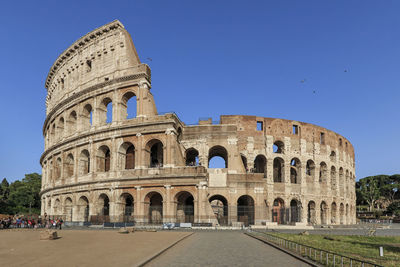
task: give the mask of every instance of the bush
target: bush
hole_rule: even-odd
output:
[[[389,213],[391,213],[396,216],[400,216],[400,201],[395,201],[393,202],[388,206],[387,211]]]

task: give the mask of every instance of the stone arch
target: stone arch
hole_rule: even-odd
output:
[[[290,203],[290,222],[293,223],[300,222],[301,220],[301,203],[300,201],[296,199],[292,199]]]
[[[110,170],[111,160],[111,152],[108,146],[107,145],[103,145],[98,148],[98,149],[96,157],[97,161],[96,160],[97,166],[97,171],[102,172],[107,172]]]
[[[328,212],[328,206],[325,201],[322,201],[320,205],[320,214],[321,224],[328,224],[327,218]]]
[[[97,111],[98,119],[99,123],[102,125],[109,123],[111,123],[113,119],[112,107],[113,105],[112,99],[109,97],[105,97],[100,103]]]
[[[349,204],[346,204],[345,209],[345,220],[346,224],[349,224]]]
[[[122,105],[121,112],[121,118],[124,119],[128,119],[135,118],[137,115],[137,100],[136,95],[134,92],[130,91],[128,92],[127,92],[122,96],[121,107]]]
[[[59,198],[56,198],[54,202],[53,211],[53,215],[58,216],[62,215],[62,207],[61,202]]]
[[[238,198],[237,203],[237,217],[238,221],[243,223],[244,226],[254,225],[255,206],[254,201],[252,197],[248,195],[243,195]]]
[[[331,189],[334,194],[337,192],[337,185],[336,170],[335,166],[331,166],[330,178],[331,180]]]
[[[145,196],[144,203],[145,207],[145,211],[147,211],[147,219],[148,223],[153,224],[161,224],[163,221],[163,197],[160,193],[155,191],[151,191]]]
[[[215,157],[219,157],[223,159],[225,163],[225,168],[228,168],[228,153],[226,149],[222,146],[218,145],[217,146],[213,146],[213,147],[209,149],[208,158],[208,168],[210,168],[210,161]]]
[[[100,220],[102,220],[105,222],[109,222],[110,208],[110,200],[109,196],[105,193],[101,193],[98,198],[97,202],[98,210],[98,215],[104,218],[100,218]]]
[[[193,223],[194,221],[194,198],[192,194],[190,192],[186,191],[180,191],[175,195],[174,200],[176,204],[176,211],[175,218],[176,222],[181,223]]]
[[[83,129],[87,130],[88,129],[91,127],[93,120],[93,109],[91,105],[90,104],[86,104],[83,108],[81,117],[82,125]]]
[[[282,153],[283,155],[284,151],[284,142],[283,142],[279,140],[278,140],[274,142],[273,147],[273,152],[276,153]]]
[[[328,170],[327,165],[325,162],[321,162],[320,164],[319,181],[321,183],[327,183]]]
[[[309,224],[315,224],[317,223],[316,218],[316,205],[314,201],[312,200],[310,201],[309,201],[308,205],[307,220]]]
[[[342,167],[340,167],[339,170],[339,188],[340,196],[344,197],[344,171]]]
[[[291,162],[290,163],[291,167],[290,168],[290,182],[294,184],[300,184],[301,182],[301,163],[299,159],[297,158],[292,158]]]
[[[340,205],[339,211],[340,215],[340,224],[344,224],[344,214],[345,216],[344,212],[345,214],[344,205],[342,202]]]
[[[77,221],[84,222],[88,222],[89,220],[89,201],[87,197],[88,196],[83,195],[78,199],[77,206]]]
[[[69,197],[67,197],[64,202],[65,211],[64,216],[65,214],[65,221],[71,222],[73,219],[73,202],[71,198]]]
[[[61,177],[61,170],[62,162],[61,157],[57,157],[56,161],[55,162],[55,179],[60,179]]]
[[[186,150],[185,155],[185,165],[188,166],[198,166],[199,164],[199,151],[194,148],[190,148]]]
[[[257,173],[263,173],[265,176],[267,172],[267,160],[265,156],[261,154],[260,154],[258,155],[257,155],[254,161],[254,172]]]
[[[120,214],[121,214],[123,218],[122,221],[124,222],[128,222],[133,221],[134,207],[134,197],[129,193],[125,192],[121,194],[120,199]]]
[[[307,181],[308,183],[312,183],[314,182],[315,174],[315,165],[314,161],[310,160],[308,160],[306,164],[306,173]]]
[[[283,224],[285,221],[285,205],[284,200],[280,198],[276,198],[273,203],[272,214],[272,220],[273,222],[277,222],[279,224]]]
[[[119,158],[119,169],[126,169],[124,170],[131,169],[135,169],[135,163],[136,153],[135,146],[130,142],[124,142],[120,147],[118,152]]]
[[[285,175],[284,171],[285,171],[284,165],[284,161],[282,158],[278,157],[275,157],[273,163],[273,178],[274,182],[285,182],[284,179]]]
[[[74,173],[74,158],[72,153],[69,153],[67,156],[64,167],[65,169],[65,177],[72,177]]]
[[[337,206],[335,202],[332,202],[331,207],[331,224],[336,224],[337,222]]]
[[[53,123],[51,127],[50,136],[51,143],[54,144],[56,140],[55,137],[56,139],[56,125]]]
[[[209,202],[213,211],[214,215],[215,215],[219,225],[224,225],[224,226],[228,225],[228,209],[229,211],[228,203],[227,199],[224,196],[220,195],[214,195],[209,198]]]
[[[77,130],[77,114],[75,110],[71,111],[68,117],[67,124],[67,129],[69,134],[74,134]]]
[[[329,157],[331,162],[336,162],[336,152],[332,150]]]
[[[90,171],[90,154],[88,150],[85,149],[81,151],[79,158],[79,174],[82,175],[88,174]]]
[[[57,128],[57,139],[59,139],[59,140],[63,138],[64,132],[65,122],[63,117],[60,117],[58,121]]]
[[[145,152],[146,150],[146,157],[149,163],[149,168],[154,168],[163,167],[163,163],[164,155],[163,156],[164,150],[164,146],[162,142],[157,139],[153,139],[147,142]]]

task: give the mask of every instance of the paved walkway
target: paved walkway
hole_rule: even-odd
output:
[[[270,246],[248,236],[238,231],[211,231],[209,232],[196,232],[192,235],[165,252],[146,266],[276,266],[280,267],[293,266],[310,266]]]

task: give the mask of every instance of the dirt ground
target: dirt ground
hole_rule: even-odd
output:
[[[0,231],[0,266],[7,266],[88,266],[133,266],[141,262],[185,236],[191,234],[188,232],[138,232],[126,234],[120,234],[116,231],[106,230],[57,230],[59,239],[55,240],[39,240],[40,230],[35,230],[24,229],[20,230],[4,230]]]

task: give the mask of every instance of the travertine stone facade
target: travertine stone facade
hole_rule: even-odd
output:
[[[119,21],[114,21],[87,34],[73,44],[59,56],[50,70],[45,85],[48,91],[46,102],[47,116],[43,127],[45,150],[40,160],[43,175],[41,196],[42,200],[42,214],[64,216],[67,221],[82,222],[101,218],[112,222],[131,221],[138,223],[186,222],[228,225],[253,224],[257,225],[280,224],[355,224],[355,171],[353,147],[345,137],[319,126],[297,121],[251,116],[221,116],[219,123],[215,124],[210,120],[201,120],[198,125],[186,125],[174,113],[158,114],[151,90],[151,72],[149,66],[141,63],[129,34]],[[220,156],[225,162],[225,168],[208,168],[210,159]],[[136,105],[136,115],[129,118],[128,109]]]

